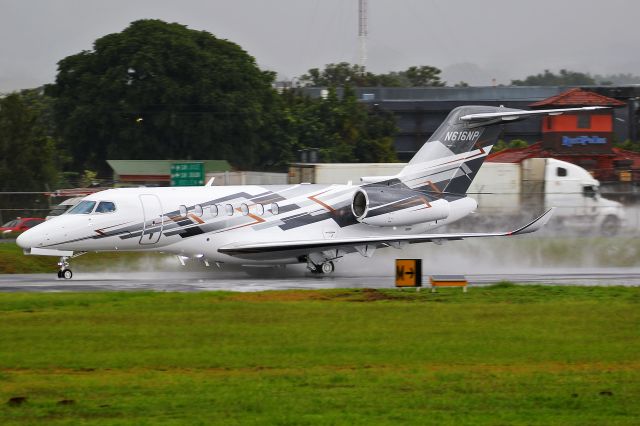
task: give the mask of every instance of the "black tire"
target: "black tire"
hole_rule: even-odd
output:
[[[321,273],[325,274],[329,274],[335,271],[335,267],[333,263],[334,262],[329,261],[324,263],[318,267]]]
[[[69,269],[64,269],[61,273],[62,278],[66,279],[67,280],[71,279],[73,275],[72,271]]]
[[[620,220],[617,216],[609,215],[603,221],[600,227],[601,234],[605,236],[613,236],[617,235],[620,230],[621,225]]]
[[[61,279],[63,278],[62,273],[61,269],[60,271],[59,269],[57,272],[57,276],[60,280]]]

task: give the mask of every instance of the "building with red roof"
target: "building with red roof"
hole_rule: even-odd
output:
[[[528,158],[542,158],[551,157],[576,164],[588,170],[600,181],[631,181],[640,182],[640,154],[614,147],[614,119],[613,108],[627,106],[624,102],[596,93],[578,88],[574,88],[554,96],[528,105],[533,109],[545,109],[593,106],[607,106],[612,108],[588,112],[571,112],[558,115],[550,115],[542,118],[542,140],[525,148],[508,149],[489,155],[488,161],[496,162],[519,163]]]

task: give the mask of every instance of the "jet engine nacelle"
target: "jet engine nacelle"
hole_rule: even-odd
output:
[[[443,199],[431,201],[423,194],[409,189],[398,189],[383,187],[359,188],[353,196],[351,208],[355,217],[359,222],[375,226],[399,226],[412,225],[446,219],[450,213],[449,202]]]

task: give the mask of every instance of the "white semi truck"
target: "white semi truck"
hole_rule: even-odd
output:
[[[477,200],[479,217],[487,217],[511,215],[520,215],[524,212],[534,212],[554,207],[555,211],[552,226],[594,231],[607,235],[612,235],[618,232],[625,221],[624,209],[621,203],[600,196],[599,181],[595,179],[583,168],[570,163],[551,158],[533,158],[525,160],[520,164],[514,163],[500,163],[486,162],[481,168],[468,190],[468,194]]]
[[[524,213],[533,215],[551,207],[557,207],[550,225],[558,227],[600,232],[608,235],[616,234],[625,221],[623,206],[618,202],[602,197],[599,192],[599,181],[593,178],[585,169],[573,164],[551,158],[534,158],[525,160],[521,164],[485,162],[472,183],[467,193],[478,201],[477,213],[470,221],[485,225],[493,222],[493,218],[501,218],[495,225],[500,226],[508,216],[520,216]],[[389,177],[398,173],[406,165],[402,163],[335,164],[325,163],[297,163],[291,165],[289,171],[289,183],[317,183],[322,184],[335,183],[344,184],[350,181],[355,184],[362,183],[361,178],[368,177],[367,182],[376,181],[375,176]],[[468,226],[470,220],[466,219],[459,226]]]

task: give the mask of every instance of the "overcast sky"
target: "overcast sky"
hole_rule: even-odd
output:
[[[401,70],[413,65],[433,65],[445,70],[444,76],[451,84],[463,80],[476,85],[490,85],[494,77],[499,84],[547,69],[556,71],[561,68],[594,73],[612,73],[625,72],[640,75],[640,0],[369,0],[368,68],[375,72]],[[90,49],[95,39],[106,34],[123,30],[131,21],[144,18],[157,18],[186,25],[193,29],[204,30],[237,43],[255,57],[261,67],[277,71],[282,79],[298,76],[310,68],[341,61],[358,63],[357,0],[68,0],[0,0],[0,92],[36,86],[54,81],[58,61],[66,56]]]

